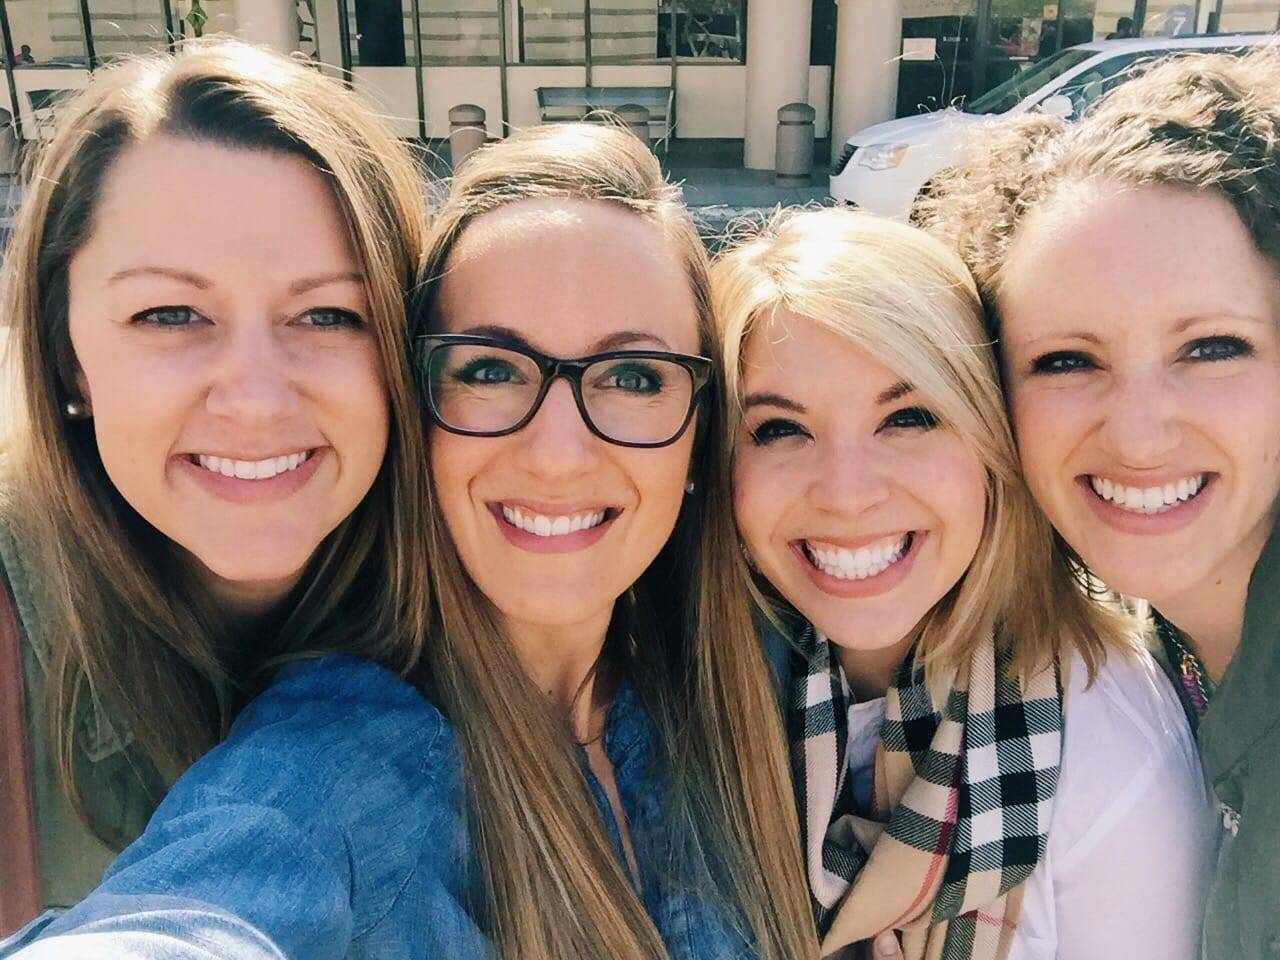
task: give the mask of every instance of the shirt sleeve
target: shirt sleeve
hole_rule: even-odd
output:
[[[1046,856],[1027,883],[1010,960],[1129,960],[1134,957],[1159,957],[1163,960],[1194,960],[1198,957],[1202,911],[1218,836],[1211,797],[1202,776],[1194,740],[1169,682],[1148,657],[1125,658],[1113,653],[1090,687],[1082,662],[1073,663],[1066,707],[1066,729],[1059,785],[1054,804]]]
[[[354,938],[365,935],[385,916],[416,865],[438,805],[429,801],[430,770],[439,765],[440,720],[417,692],[381,669],[341,657],[296,666],[245,710],[224,742],[179,779],[138,841],[124,851],[96,890],[78,905],[0,946],[0,956],[34,960],[57,957],[198,960],[214,956],[250,960],[341,960]]]

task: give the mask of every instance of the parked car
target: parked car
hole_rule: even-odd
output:
[[[881,215],[907,220],[915,201],[939,173],[955,163],[968,133],[993,117],[1013,116],[1035,109],[1074,120],[1106,92],[1160,58],[1187,52],[1242,52],[1251,47],[1276,41],[1276,34],[1217,34],[1185,37],[1153,37],[1096,41],[1067,48],[1034,64],[984,94],[960,105],[934,112],[896,119],[864,128],[849,138],[832,165],[829,191],[835,200],[855,205]]]

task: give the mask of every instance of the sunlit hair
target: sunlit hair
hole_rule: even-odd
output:
[[[58,764],[77,801],[73,775],[89,701],[101,703],[134,737],[144,760],[171,778],[219,740],[264,665],[278,658],[329,650],[364,655],[401,671],[414,664],[425,636],[426,558],[417,475],[424,458],[414,387],[404,352],[404,295],[414,277],[426,229],[420,182],[407,150],[342,84],[295,60],[232,41],[186,44],[179,52],[131,59],[95,72],[86,88],[61,107],[58,128],[26,172],[23,203],[5,261],[1,310],[11,326],[12,376],[20,385],[5,463],[4,512],[34,556],[38,586],[53,608],[38,611],[52,643],[49,684]],[[117,492],[98,457],[91,420],[67,420],[61,407],[74,395],[76,362],[68,330],[68,264],[92,232],[94,212],[111,164],[132,145],[156,135],[304,158],[325,176],[340,207],[365,274],[370,329],[377,341],[393,424],[386,460],[370,494],[321,546],[277,616],[250,635],[239,633],[198,581],[182,551],[147,524]],[[116,845],[131,838],[103,837]]]
[[[701,838],[670,870],[663,883],[682,885],[736,917],[761,957],[783,960],[818,956],[798,847],[798,831],[777,702],[741,584],[728,498],[727,470],[716,439],[724,427],[723,404],[712,390],[700,406],[691,474],[698,482],[680,510],[672,537],[658,558],[616,605],[601,666],[630,676],[658,730],[658,749],[672,772],[664,805],[676,835]],[[471,831],[484,879],[488,925],[500,956],[635,960],[667,957],[658,933],[603,829],[571,739],[542,693],[521,669],[495,607],[475,586],[458,557],[433,492],[426,535],[432,550],[436,625],[424,666],[423,682],[456,728],[464,752]],[[685,266],[704,352],[713,342],[706,255],[675,188],[665,182],[656,159],[633,135],[616,127],[580,124],[530,128],[476,153],[460,169],[430,237],[421,302],[414,312],[415,329],[423,333],[436,323],[434,296],[451,251],[470,223],[489,212],[521,200],[554,198],[615,204],[656,227],[655,243],[668,243]]]
[[[1057,657],[1078,649],[1091,673],[1121,636],[1113,619],[1084,595],[1067,565],[1054,550],[1050,528],[1033,503],[1022,480],[976,288],[961,259],[918,229],[865,214],[838,209],[782,211],[758,233],[717,258],[712,277],[731,417],[730,435],[740,432],[744,356],[752,336],[767,336],[774,311],[785,310],[841,337],[912,386],[943,428],[954,431],[977,456],[987,472],[985,526],[973,561],[961,579],[917,626],[916,658],[925,668],[932,687],[969,660],[976,646],[992,639],[1011,648],[1014,668],[1025,676]],[[764,588],[756,594],[768,613],[778,614],[776,592]]]
[[[970,266],[997,325],[1003,266],[1027,214],[1055,203],[1075,203],[1093,184],[1160,185],[1221,196],[1234,208],[1259,251],[1280,269],[1280,68],[1280,48],[1268,45],[1244,54],[1181,54],[1116,87],[1080,122],[1073,125],[1037,114],[985,128],[967,144],[964,162],[939,178],[933,192],[918,205],[917,218],[921,225],[958,251]]]

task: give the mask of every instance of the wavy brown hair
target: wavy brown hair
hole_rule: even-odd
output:
[[[817,958],[817,943],[807,898],[779,708],[742,584],[731,516],[722,400],[708,390],[699,410],[691,476],[699,478],[662,553],[616,605],[603,655],[604,665],[630,677],[657,729],[658,749],[672,776],[664,806],[676,833],[698,838],[664,879],[724,907],[764,959]],[[486,903],[481,910],[501,957],[570,960],[658,960],[668,953],[609,841],[581,770],[574,744],[543,694],[523,672],[493,604],[479,592],[460,561],[437,505],[428,520],[436,627],[424,664],[423,684],[456,728],[464,755],[471,833],[483,875]],[[459,238],[474,220],[505,205],[533,198],[564,198],[612,203],[655,225],[683,262],[697,312],[703,352],[714,353],[707,257],[676,189],[665,182],[655,157],[630,133],[614,127],[580,124],[530,128],[475,153],[461,169],[431,233],[421,302],[414,312],[414,327],[424,333],[432,323],[436,285]]]
[[[1157,185],[1217,194],[1231,204],[1259,251],[1280,267],[1280,59],[1280,46],[1265,46],[1245,54],[1188,54],[1176,56],[1115,88],[1078,125],[1036,114],[987,128],[969,143],[963,164],[938,178],[936,189],[917,206],[917,222],[958,251],[974,272],[998,333],[999,295],[1003,265],[1028,213],[1091,181],[1110,181],[1131,186]]]
[[[4,265],[1,310],[12,326],[10,347],[20,391],[5,468],[4,514],[31,550],[43,595],[54,604],[40,630],[52,641],[49,692],[59,768],[82,815],[92,813],[79,795],[74,774],[86,710],[102,708],[134,738],[144,760],[170,779],[218,741],[265,666],[279,658],[325,652],[361,654],[403,672],[415,664],[424,639],[427,579],[418,476],[424,459],[414,388],[404,351],[404,296],[414,279],[426,227],[420,179],[408,152],[356,96],[303,63],[230,40],[186,45],[180,52],[133,59],[94,73],[86,89],[62,108],[59,127],[27,170],[23,203]],[[134,143],[160,135],[301,157],[323,174],[339,204],[365,273],[371,328],[378,345],[393,422],[386,459],[370,493],[318,549],[299,583],[269,622],[247,633],[218,608],[176,547],[142,520],[111,483],[98,455],[91,421],[67,420],[61,408],[73,395],[75,358],[68,330],[68,264],[88,238],[105,176],[115,160]],[[131,838],[102,837],[116,846]]]

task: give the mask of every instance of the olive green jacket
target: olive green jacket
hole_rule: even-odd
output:
[[[79,820],[60,785],[50,731],[47,683],[51,639],[46,632],[51,608],[41,589],[15,528],[0,518],[0,570],[8,581],[14,597],[20,636],[32,772],[39,862],[45,907],[66,907],[79,901],[96,885],[116,853]],[[81,749],[77,751],[76,765],[88,813],[98,830],[118,849],[139,835],[162,794],[162,787],[147,763],[139,761],[127,735],[122,736],[99,709],[89,707],[82,719]]]
[[[1280,527],[1278,523],[1251,577],[1241,644],[1199,728],[1198,737],[1204,771],[1221,805],[1224,827],[1223,844],[1207,907],[1204,935],[1204,960],[1260,960],[1280,957]]]

